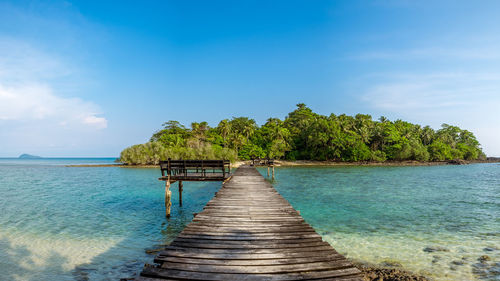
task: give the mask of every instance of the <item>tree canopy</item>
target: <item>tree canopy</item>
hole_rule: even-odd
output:
[[[264,125],[258,126],[253,119],[246,117],[235,117],[220,121],[217,127],[210,127],[207,122],[195,122],[188,128],[176,121],[172,120],[165,122],[160,130],[154,133],[148,143],[131,146],[121,151],[120,160],[125,163],[134,164],[157,164],[160,160],[171,159],[213,159],[246,160],[254,158],[269,158],[293,160],[323,160],[352,162],[357,161],[379,161],[394,160],[441,161],[455,159],[475,160],[486,158],[478,142],[473,133],[445,123],[438,130],[399,120],[391,121],[382,116],[376,122],[370,115],[360,114],[354,116],[330,114],[326,116],[315,113],[302,102],[284,120],[270,117]]]

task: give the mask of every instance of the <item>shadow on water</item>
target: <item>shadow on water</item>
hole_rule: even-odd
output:
[[[43,259],[43,262],[38,262],[34,253],[25,246],[17,246],[12,244],[8,239],[0,238],[0,249],[3,249],[0,253],[0,268],[7,268],[10,269],[1,273],[0,279],[5,280],[59,280],[58,276],[66,271],[63,266],[68,260],[55,251],[51,251],[48,256]]]
[[[161,233],[162,239],[146,246],[138,251],[127,251],[125,250],[135,246],[130,245],[137,245],[137,235],[141,235],[142,232],[136,233],[132,233],[120,242],[109,249],[105,252],[95,257],[88,263],[79,265],[71,271],[74,280],[84,281],[89,280],[117,280],[121,278],[128,278],[137,277],[142,269],[145,263],[152,263],[155,255],[164,247],[167,245],[182,231],[184,223],[182,218],[174,218],[167,220],[163,217],[157,217],[162,229],[158,231]],[[138,228],[157,227],[147,224],[143,224]]]

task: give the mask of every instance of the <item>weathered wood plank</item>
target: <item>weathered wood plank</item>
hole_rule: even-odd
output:
[[[223,251],[218,253],[209,252],[205,251],[190,251],[190,249],[185,249],[181,251],[170,250],[162,251],[156,257],[181,257],[190,258],[205,259],[228,260],[254,260],[277,259],[302,258],[315,257],[326,257],[339,254],[332,249],[326,249],[307,252],[296,252],[292,251],[286,252],[280,252],[276,251],[272,253],[269,252],[265,253],[232,253],[227,251]]]
[[[301,223],[305,221],[303,218],[295,216],[284,217],[264,216],[248,216],[234,217],[228,216],[230,217],[224,216],[208,216],[201,214],[199,214],[193,218],[193,221],[202,221],[223,222],[221,223],[228,222],[245,222],[249,223],[262,222],[297,222]]]
[[[299,233],[293,233],[286,235],[269,234],[265,235],[246,234],[234,235],[226,235],[214,232],[212,233],[203,233],[197,232],[196,234],[192,234],[183,231],[178,237],[179,238],[201,239],[216,240],[246,241],[263,240],[275,240],[308,239],[317,239],[321,240],[322,238],[321,236],[315,233],[305,233],[307,234]]]
[[[216,265],[250,266],[282,265],[301,264],[332,261],[338,260],[342,260],[343,256],[339,254],[335,255],[328,255],[316,257],[304,257],[288,258],[266,259],[221,259],[197,258],[185,257],[163,256],[159,256],[155,258],[155,262],[159,263],[166,262],[189,263],[193,264]]]
[[[196,253],[221,254],[221,253],[236,254],[263,254],[286,253],[313,252],[327,251],[331,251],[334,249],[329,245],[323,245],[325,246],[320,246],[301,248],[293,248],[271,249],[208,249],[192,248],[172,246],[167,246],[165,251],[170,251],[170,250],[187,252]],[[163,251],[159,252],[163,254]]]
[[[268,227],[266,226],[273,227],[282,227],[299,225],[301,224],[306,225],[308,225],[302,222],[301,223],[297,222],[288,222],[286,221],[282,222],[278,221],[272,222],[267,222],[263,221],[257,222],[258,221],[250,222],[241,222],[221,221],[217,221],[217,225],[219,226],[234,227],[239,227],[243,228],[248,227]],[[209,226],[214,223],[209,221],[205,220],[203,221],[196,221],[192,223],[196,223],[200,225],[205,225]]]
[[[229,232],[241,233],[240,232],[250,233],[254,230],[256,231],[261,230],[264,232],[284,232],[292,230],[296,230],[300,229],[304,230],[311,229],[310,225],[305,223],[297,224],[289,223],[287,224],[271,222],[265,223],[240,223],[220,222],[216,225],[211,224],[207,221],[198,221],[192,223],[196,225],[191,229],[201,228],[208,229],[209,227],[212,231],[225,230]],[[282,227],[283,231],[280,230]]]
[[[187,243],[195,241],[197,243],[219,243],[239,245],[255,244],[256,245],[279,244],[297,244],[317,242],[322,242],[322,239],[317,237],[311,238],[302,238],[280,239],[275,239],[267,237],[264,239],[255,239],[249,240],[233,239],[226,237],[216,237],[220,239],[209,239],[206,237],[187,238],[178,236],[174,241],[177,242],[183,242]]]
[[[282,249],[293,248],[298,251],[318,246],[326,246],[330,245],[326,242],[307,242],[291,244],[283,243],[257,243],[254,241],[251,242],[247,241],[242,241],[238,243],[229,243],[225,242],[217,243],[185,242],[181,241],[174,241],[169,245],[173,246],[191,248],[214,249]]]
[[[251,265],[242,266],[236,265],[210,265],[186,263],[168,262],[163,262],[161,268],[164,268],[207,273],[233,273],[246,274],[250,273],[257,274],[282,273],[289,273],[309,271],[316,271],[338,269],[342,269],[351,267],[351,263],[346,260],[340,259],[342,260],[338,260],[323,262],[314,262],[310,263],[267,265],[259,265],[255,266]]]
[[[226,230],[229,232],[233,232],[237,233],[241,232],[250,233],[254,230],[256,231],[261,230],[264,232],[274,232],[275,229],[278,232],[284,232],[292,230],[299,230],[297,229],[307,230],[310,226],[306,224],[295,225],[290,223],[291,224],[271,223],[272,222],[264,223],[237,223],[221,222],[215,226],[211,226],[209,222],[201,222],[197,221],[196,226],[198,228],[211,228],[213,232],[213,230]],[[284,231],[278,231],[278,229],[282,227]],[[267,226],[270,229],[266,229]],[[192,227],[195,229],[195,226]]]

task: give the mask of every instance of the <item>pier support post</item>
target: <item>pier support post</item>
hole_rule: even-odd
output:
[[[178,184],[179,200],[179,206],[183,207],[182,206],[182,197],[183,185],[182,181],[179,181]]]
[[[170,182],[170,177],[169,175],[166,181],[165,192],[165,201],[166,217],[168,218],[170,217],[171,199]]]
[[[270,175],[270,169],[268,165],[267,170],[267,177],[271,176]]]
[[[272,167],[272,180],[276,179],[275,178],[275,170],[273,165]]]

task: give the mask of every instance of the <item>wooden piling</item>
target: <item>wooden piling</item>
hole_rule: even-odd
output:
[[[168,218],[170,217],[171,201],[170,181],[170,180],[170,175],[166,181],[165,192],[165,201],[166,217]]]
[[[276,179],[275,178],[275,170],[273,165],[272,167],[272,180]]]
[[[182,181],[179,181],[178,185],[179,201],[179,206],[183,207],[182,206],[182,197],[183,185]]]
[[[268,165],[267,170],[267,177],[271,176],[270,175],[270,169]]]

